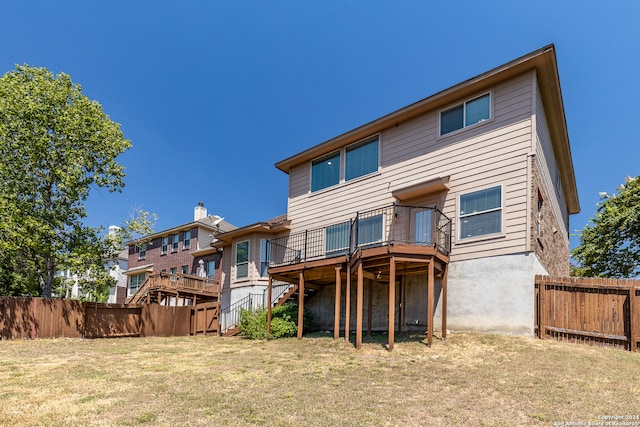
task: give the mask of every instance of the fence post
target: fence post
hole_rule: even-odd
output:
[[[545,315],[547,307],[546,300],[546,276],[536,276],[536,282],[538,282],[539,290],[538,294],[539,296],[538,309],[539,313],[539,317],[538,321],[539,325],[539,339],[546,339],[546,332],[545,328],[546,324],[546,320]]]

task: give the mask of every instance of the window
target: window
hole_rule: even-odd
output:
[[[416,210],[414,216],[415,221],[414,230],[414,240],[416,244],[420,244],[427,245],[435,243],[433,238],[434,232],[433,219],[434,215],[432,210]]]
[[[311,192],[318,191],[339,184],[342,176],[345,181],[352,180],[372,173],[378,171],[379,165],[379,136],[372,137],[320,158],[312,161],[311,166]],[[344,172],[341,166],[344,164]]]
[[[188,274],[189,269],[188,266],[189,265],[183,265],[182,267],[181,265],[181,270],[182,274]]]
[[[179,234],[175,234],[171,236],[172,244],[171,252],[177,252],[178,248],[179,236]]]
[[[168,236],[164,236],[166,237],[162,237],[161,244],[161,255],[163,255],[167,254],[168,250],[168,246],[169,238]]]
[[[348,221],[343,223],[332,225],[325,228],[325,251],[327,254],[345,251],[349,248],[350,222]]]
[[[382,239],[382,234],[383,214],[373,216],[364,218],[358,220],[358,226],[357,230],[358,234],[358,246],[365,245],[381,241]]]
[[[543,233],[542,226],[542,217],[543,201],[542,194],[538,190],[537,212],[536,229],[536,233],[537,237],[541,237]]]
[[[377,171],[379,162],[379,147],[378,138],[376,137],[375,139],[356,144],[346,148],[345,163],[345,180],[348,181]]]
[[[340,152],[338,152],[312,162],[311,181],[311,191],[313,192],[338,184],[340,179]]]
[[[461,239],[499,233],[502,231],[502,190],[501,186],[490,188],[466,194],[460,196],[459,211],[460,235]]]
[[[172,275],[176,275],[177,273],[177,267],[172,267],[174,268],[170,268],[170,274]]]
[[[443,111],[440,114],[440,136],[444,135],[489,119],[491,115],[490,98],[490,94],[488,93],[481,96],[465,102]]]
[[[268,277],[269,259],[270,259],[269,250],[269,244],[267,239],[261,239],[260,244],[261,244],[260,257],[260,277]]]
[[[248,271],[249,249],[249,241],[244,241],[236,244],[236,279],[244,278],[248,278]]]
[[[207,278],[214,278],[215,276],[215,261],[211,260],[206,262],[206,268]]]
[[[159,271],[162,273],[166,273],[166,268],[164,268]]]
[[[183,247],[183,249],[189,249],[190,247],[191,232],[190,230],[184,232]]]
[[[146,257],[146,253],[147,245],[148,244],[144,243],[139,246],[139,260],[144,260]]]
[[[144,282],[146,278],[146,274],[145,273],[142,273],[138,274],[129,276],[129,291],[128,295],[130,296],[134,294],[137,290]]]

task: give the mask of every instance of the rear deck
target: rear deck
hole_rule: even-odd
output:
[[[126,304],[155,303],[162,305],[195,305],[199,303],[212,302],[218,302],[220,289],[218,278],[206,278],[185,274],[172,274],[160,272],[148,276],[143,285],[138,288],[135,294],[130,297]]]
[[[430,346],[433,338],[434,298],[434,286],[436,278],[442,279],[442,334],[446,338],[446,279],[450,248],[451,220],[434,207],[393,205],[366,212],[358,212],[352,220],[290,235],[270,241],[269,296],[270,301],[273,280],[291,283],[298,290],[298,338],[302,337],[305,287],[316,289],[335,284],[334,329],[334,338],[338,339],[340,335],[343,282],[345,286],[344,307],[344,338],[349,341],[351,309],[351,287],[353,282],[356,287],[355,345],[359,349],[362,343],[364,288],[365,283],[388,287],[388,319],[389,349],[393,349],[395,331],[402,332],[403,296],[397,299],[396,286],[402,294],[402,278],[411,275],[426,275],[427,306],[425,316],[428,324],[427,341]],[[378,308],[372,306],[372,299],[368,297],[367,328],[370,333],[372,312]],[[270,310],[269,306],[268,330],[270,326]]]

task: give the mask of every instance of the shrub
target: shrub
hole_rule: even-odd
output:
[[[294,303],[288,303],[272,309],[271,330],[270,338],[274,338],[291,337],[297,335],[297,320],[298,306]],[[266,333],[267,309],[246,310],[242,309],[240,315],[239,327],[242,335],[250,339],[266,339]],[[305,309],[304,318],[305,326],[310,327],[312,320],[309,314]]]

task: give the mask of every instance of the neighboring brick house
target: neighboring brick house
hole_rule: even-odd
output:
[[[534,326],[534,275],[539,274],[567,275],[569,271],[569,216],[580,210],[554,47],[549,45],[278,162],[275,166],[289,176],[288,211],[289,228],[272,239],[270,278],[317,290],[307,304],[320,328],[349,331],[352,324],[361,335],[364,315],[369,329],[388,330],[391,338],[393,331],[414,328],[433,330],[445,304],[447,328],[532,335]]]
[[[128,244],[128,270],[124,273],[128,277],[127,284],[127,297],[131,297],[144,282],[149,275],[153,273],[185,274],[202,276],[211,278],[219,274],[221,255],[218,250],[210,245],[217,234],[233,230],[237,228],[217,215],[208,215],[207,210],[201,202],[194,209],[194,217],[193,221],[147,236],[144,243],[140,245]],[[200,271],[201,262],[204,271]]]

